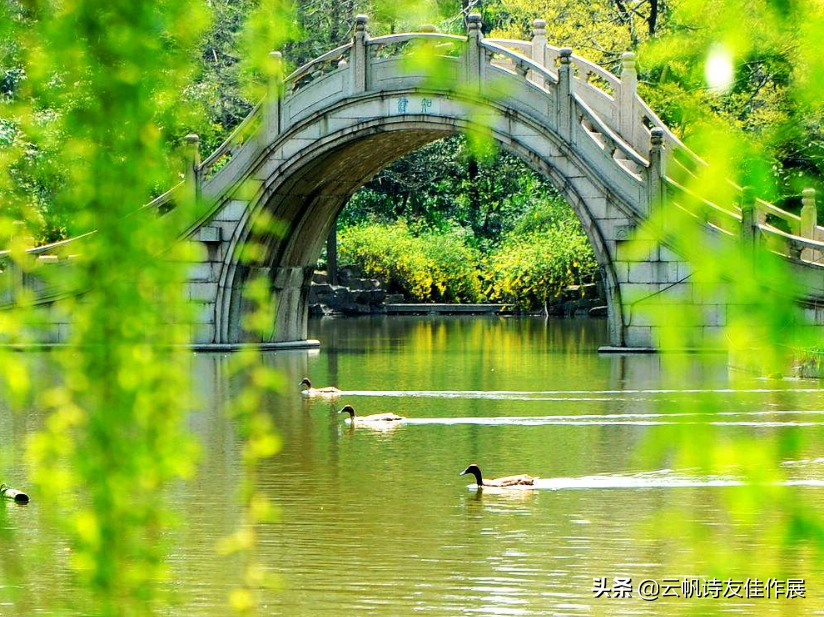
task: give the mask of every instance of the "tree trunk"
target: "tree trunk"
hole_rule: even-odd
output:
[[[659,10],[659,0],[650,0],[650,11],[648,19],[649,34],[650,38],[654,37],[656,29]]]
[[[327,239],[327,274],[329,284],[336,285],[338,284],[338,273],[337,250],[337,219],[333,224]]]
[[[482,233],[482,227],[486,223],[482,221],[483,217],[481,213],[480,192],[477,185],[479,173],[479,164],[474,154],[472,154],[467,162],[467,176],[469,180],[469,184],[467,191],[469,202],[469,211],[467,215],[473,230],[477,234]]]
[[[623,1],[624,0],[615,0],[615,3],[621,16],[622,20],[625,24],[631,24],[632,18]]]

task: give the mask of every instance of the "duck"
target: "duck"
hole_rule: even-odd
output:
[[[304,378],[299,384],[306,387],[301,393],[304,397],[314,397],[337,398],[342,394],[341,390],[334,387],[329,387],[317,388],[313,387],[311,382],[308,378]]]
[[[356,417],[355,409],[350,405],[345,405],[338,413],[349,413],[348,423],[352,425],[367,426],[374,428],[388,428],[398,426],[405,418],[392,413],[388,413],[374,414],[366,416],[360,416]]]
[[[0,485],[0,495],[4,498],[12,500],[17,503],[21,504],[25,504],[29,502],[29,497],[25,492],[10,487],[4,483]]]
[[[486,487],[505,488],[525,488],[533,486],[536,478],[525,474],[510,476],[488,480],[484,480],[480,469],[477,463],[471,463],[465,470],[460,473],[460,476],[471,474],[475,477],[477,486],[480,488]]]

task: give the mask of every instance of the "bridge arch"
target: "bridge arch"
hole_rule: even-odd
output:
[[[687,342],[717,341],[726,323],[727,300],[723,294],[706,294],[691,281],[692,267],[673,251],[648,239],[643,254],[627,252],[626,243],[661,202],[695,215],[709,239],[708,246],[740,239],[748,244],[769,237],[771,249],[783,254],[799,283],[800,295],[787,299],[804,305],[812,323],[823,324],[821,273],[824,262],[824,228],[816,225],[814,193],[806,191],[800,218],[733,186],[746,210],[735,204],[717,204],[680,185],[667,174],[668,165],[689,179],[707,165],[674,136],[637,94],[634,55],[624,54],[620,78],[567,50],[548,45],[543,21],[536,21],[532,41],[483,38],[478,15],[469,15],[467,37],[420,32],[369,38],[366,17],[358,16],[352,41],[311,61],[283,80],[278,71],[280,54],[272,54],[274,69],[268,95],[217,150],[200,163],[194,136],[189,141],[185,181],[147,205],[141,213],[165,212],[184,191],[204,207],[199,216],[179,232],[181,237],[204,248],[185,280],[184,296],[201,307],[194,320],[186,322],[195,346],[213,349],[244,342],[306,343],[307,299],[313,265],[329,227],[350,196],[385,164],[425,144],[455,132],[481,130],[553,183],[575,210],[592,244],[608,290],[610,341],[616,347],[657,347],[661,330],[644,309],[644,304],[694,304],[695,316],[684,326]],[[0,250],[0,309],[15,306],[15,281],[20,281],[49,312],[48,324],[35,337],[44,344],[70,341],[71,321],[59,305],[61,297],[85,293],[55,281],[72,279],[39,276],[40,268],[71,267],[70,257],[83,251],[84,235],[51,245],[28,249],[25,272]],[[268,277],[277,307],[271,330],[262,339],[241,329],[247,308],[243,283],[256,273]],[[266,213],[285,223],[286,233],[253,237],[256,222]],[[434,57],[436,73],[415,69],[407,60],[418,53]],[[240,258],[251,240],[262,243],[262,255],[252,263]],[[785,220],[791,234],[768,223],[767,214]]]
[[[613,232],[617,224],[631,225],[635,222],[630,208],[616,200],[607,186],[557,134],[513,109],[480,100],[459,100],[453,93],[411,89],[390,94],[378,93],[319,110],[267,146],[255,165],[257,190],[246,206],[247,215],[237,226],[224,256],[216,304],[216,343],[234,342],[249,338],[240,327],[244,310],[243,289],[245,281],[259,267],[270,280],[278,305],[270,341],[305,340],[309,285],[314,264],[332,224],[353,193],[389,163],[421,146],[456,132],[486,131],[501,148],[518,157],[553,184],[576,212],[592,245],[607,289],[610,337],[614,344],[622,345],[624,328],[620,298],[620,286],[614,266],[614,252],[603,234]],[[262,211],[287,224],[284,236],[271,233],[256,239],[266,247],[265,255],[252,266],[242,264],[243,245],[254,235],[255,221]],[[401,99],[410,102],[427,101],[426,109],[437,109],[438,113],[414,114],[392,113]],[[493,117],[506,119],[497,126],[479,125],[474,117],[482,112],[488,120]],[[288,144],[306,134],[318,135],[316,139],[306,141],[294,152]],[[353,122],[329,132],[343,118],[351,118]],[[289,159],[277,158],[286,150]],[[377,104],[384,114],[374,113]]]

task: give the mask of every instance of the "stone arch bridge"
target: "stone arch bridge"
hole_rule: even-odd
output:
[[[467,37],[425,31],[369,38],[366,17],[358,16],[352,41],[315,59],[285,78],[275,76],[268,95],[215,153],[200,162],[194,135],[187,138],[190,157],[185,181],[149,205],[159,208],[187,191],[194,192],[205,209],[180,235],[206,247],[205,260],[190,265],[185,295],[200,305],[196,322],[189,325],[196,345],[218,347],[246,342],[306,344],[308,291],[318,253],[335,219],[352,194],[388,163],[430,142],[460,131],[484,130],[503,148],[549,179],[574,208],[592,244],[607,291],[610,340],[613,347],[654,347],[658,341],[656,326],[643,313],[644,300],[700,303],[703,321],[690,325],[694,342],[717,335],[725,324],[727,307],[723,298],[705,298],[692,286],[690,265],[666,247],[652,246],[643,260],[634,262],[625,252],[629,237],[665,197],[677,205],[686,190],[671,179],[667,164],[690,174],[705,163],[687,149],[638,96],[633,54],[624,54],[620,78],[568,50],[548,45],[544,21],[536,21],[531,42],[483,38],[478,15],[469,15]],[[808,192],[800,218],[744,193],[739,204],[715,204],[691,195],[715,214],[707,232],[728,240],[769,235],[806,282],[803,302],[816,322],[824,322],[816,302],[824,286],[822,259],[824,229],[816,226],[813,194]],[[65,342],[72,324],[60,311],[58,296],[74,291],[49,287],[38,274],[41,268],[71,267],[71,256],[82,253],[83,237],[28,250],[33,265],[22,273],[6,254],[0,254],[6,268],[0,278],[22,280],[48,310],[50,325],[39,336],[43,343]],[[270,333],[262,341],[241,330],[245,281],[260,273],[268,278],[277,300]],[[263,211],[285,223],[286,234],[263,237],[265,256],[254,264],[243,263],[241,251]],[[408,61],[415,53],[436,58],[437,77]],[[13,286],[5,285],[0,293],[0,307],[14,305]],[[788,221],[790,234],[767,223],[767,214]]]

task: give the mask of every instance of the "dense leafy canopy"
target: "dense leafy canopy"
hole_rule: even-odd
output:
[[[560,199],[553,186],[515,157],[502,152],[482,157],[464,136],[455,136],[426,146],[389,166],[355,195],[339,217],[339,224],[344,227],[370,218],[389,222],[399,217],[433,229],[446,229],[456,225],[466,230],[470,244],[483,250],[498,243],[502,235],[515,227],[526,210],[538,203]]]

